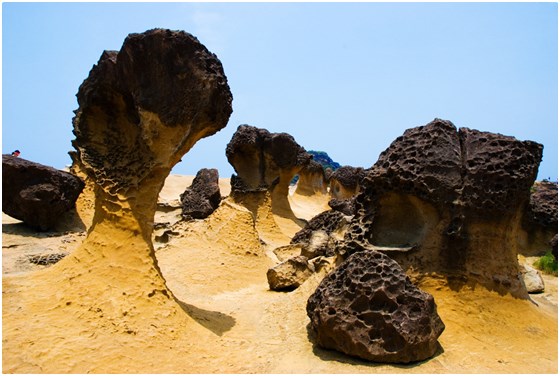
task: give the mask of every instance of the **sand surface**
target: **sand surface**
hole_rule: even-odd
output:
[[[139,300],[134,301],[134,307],[127,306],[127,298],[116,295],[110,307],[97,307],[90,291],[107,283],[108,276],[90,276],[87,280],[91,289],[63,285],[61,267],[36,265],[28,261],[32,257],[72,253],[86,237],[83,227],[87,220],[88,205],[79,205],[79,217],[69,221],[58,232],[38,234],[18,221],[3,214],[2,238],[3,302],[3,372],[30,373],[558,373],[557,277],[545,276],[546,292],[532,296],[532,301],[521,300],[479,288],[451,289],[443,278],[423,278],[420,287],[434,295],[440,316],[447,327],[439,339],[441,348],[436,356],[424,362],[407,365],[391,365],[368,363],[316,347],[309,334],[305,303],[324,275],[317,274],[295,291],[288,293],[273,292],[268,289],[266,270],[278,262],[270,250],[288,240],[297,228],[275,217],[265,205],[256,215],[227,198],[210,218],[186,223],[180,220],[178,198],[194,177],[171,175],[160,195],[160,207],[154,222],[168,223],[154,234],[157,261],[169,288],[177,299],[178,310]],[[289,202],[297,217],[307,220],[327,208],[328,197],[292,195]],[[220,186],[223,197],[230,193],[227,179],[221,179]],[[59,306],[66,296],[71,291],[73,299]]]

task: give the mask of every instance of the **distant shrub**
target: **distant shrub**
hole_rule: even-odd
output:
[[[551,274],[557,276],[558,276],[558,262],[549,250],[545,255],[539,258],[533,265],[533,266],[547,274]]]

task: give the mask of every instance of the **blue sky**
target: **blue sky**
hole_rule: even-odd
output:
[[[157,27],[184,30],[194,35],[221,59],[234,98],[233,113],[227,127],[212,137],[200,140],[172,171],[178,174],[194,174],[202,167],[218,168],[222,177],[229,177],[233,171],[225,156],[225,148],[239,124],[248,124],[277,132],[289,132],[305,149],[326,151],[338,163],[369,168],[393,140],[409,128],[425,124],[437,117],[450,120],[457,126],[501,133],[544,144],[544,155],[538,178],[558,179],[558,12],[556,3],[2,3],[2,153],[20,149],[24,158],[59,168],[70,163],[73,110],[77,109],[75,93],[104,50],[119,50],[127,34]]]

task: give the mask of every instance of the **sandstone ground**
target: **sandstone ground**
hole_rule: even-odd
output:
[[[174,208],[175,202],[194,177],[171,175],[160,194],[160,203],[168,203],[166,211],[157,211],[155,222],[167,222],[168,238],[154,242],[158,264],[169,288],[175,296],[181,309],[166,316],[148,304],[135,306],[135,310],[111,317],[83,304],[69,304],[62,309],[50,307],[49,296],[63,295],[67,288],[53,272],[61,272],[53,267],[29,263],[29,257],[72,252],[84,240],[92,202],[84,199],[78,203],[78,214],[69,220],[55,233],[36,233],[14,219],[3,214],[2,234],[3,272],[3,372],[14,373],[558,373],[557,278],[544,275],[546,290],[529,301],[501,295],[477,286],[456,286],[440,276],[427,277],[420,281],[420,287],[433,295],[446,328],[439,340],[441,348],[435,357],[424,362],[406,365],[389,365],[364,362],[314,346],[305,311],[306,300],[324,276],[318,273],[292,293],[270,292],[266,278],[266,270],[278,262],[271,251],[274,247],[287,244],[296,227],[262,207],[255,226],[254,214],[227,198],[209,218],[186,223],[177,221],[181,211]],[[328,197],[319,194],[312,196],[291,195],[290,202],[294,213],[300,218],[308,219],[327,208]],[[91,285],[103,285],[111,275],[91,276]],[[221,196],[229,195],[229,179],[220,179]],[[161,316],[154,322],[144,310],[156,310]],[[113,302],[113,312],[126,303],[125,298]],[[81,292],[84,302],[89,301],[88,288]]]

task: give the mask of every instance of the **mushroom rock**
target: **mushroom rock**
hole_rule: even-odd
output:
[[[311,196],[315,194],[325,194],[327,191],[327,187],[325,173],[322,165],[312,159],[307,166],[306,166],[298,173],[299,177],[295,193],[306,196]]]
[[[95,183],[95,213],[86,239],[80,248],[53,267],[52,271],[73,280],[65,289],[89,290],[89,294],[76,298],[85,306],[99,307],[109,319],[115,315],[122,318],[121,309],[115,302],[120,301],[138,314],[142,304],[165,307],[166,316],[180,309],[167,287],[158,267],[152,242],[153,221],[159,192],[172,168],[199,139],[213,134],[225,127],[232,111],[232,96],[220,61],[192,36],[186,32],[154,29],[141,34],[129,34],[120,51],[105,51],[80,87],[77,95],[79,107],[73,120],[75,139],[72,143],[75,148],[80,169]],[[105,280],[102,286],[92,286],[93,281]],[[156,315],[159,310],[153,309],[152,315]],[[65,299],[71,300],[69,292]]]
[[[355,198],[356,211],[340,253],[351,253],[365,249],[386,252],[406,270],[416,272],[419,278],[426,273],[441,274],[460,284],[472,281],[501,292],[509,292],[515,296],[526,297],[527,293],[520,278],[517,257],[519,252],[518,241],[523,211],[529,200],[529,190],[536,176],[542,155],[542,145],[531,141],[520,141],[512,137],[462,128],[458,130],[450,121],[436,119],[427,125],[407,130],[385,150],[363,180],[363,191]]]
[[[532,256],[541,255],[551,248],[550,242],[557,233],[558,229],[558,184],[554,182],[542,181],[535,183],[531,189],[530,201],[523,218],[523,233],[520,239],[520,245],[522,253],[526,256]]]
[[[382,253],[373,251],[361,251],[352,255],[327,276],[323,280],[307,302],[307,314],[311,321],[311,328],[318,344],[322,347],[335,350],[370,361],[389,363],[406,363],[424,360],[434,355],[438,348],[437,340],[445,327],[438,314],[435,302],[431,295],[415,287],[397,263]]]
[[[231,183],[232,188],[231,195],[234,201],[245,206],[254,214],[261,237],[267,244],[281,245],[287,241],[303,226],[303,222],[296,217],[291,208],[288,197],[290,180],[308,164],[312,157],[295,141],[293,137],[285,133],[271,133],[266,130],[247,125],[240,125],[226,148],[226,155],[229,162],[234,168],[237,174],[232,176]]]
[[[271,133],[267,130],[247,125],[240,125],[226,148],[226,155],[229,162],[234,168],[244,187],[241,191],[266,190],[271,192],[272,203],[275,214],[286,216],[293,216],[288,201],[289,184],[293,177],[309,164],[312,157],[296,142],[292,136],[286,133]],[[236,186],[232,185],[234,195],[240,191]]]
[[[182,216],[186,219],[202,219],[207,217],[217,209],[221,200],[221,196],[219,186],[219,175],[217,169],[201,169],[197,174],[192,183],[180,197],[182,205]]]
[[[41,231],[51,230],[55,228],[64,214],[75,207],[75,203],[84,187],[84,183],[77,177],[72,174],[18,157],[5,154],[2,158],[2,212],[22,221],[28,225]]]
[[[358,193],[360,189],[360,181],[365,175],[366,171],[362,167],[342,166],[333,172],[329,177],[330,185],[330,193],[332,198],[340,200],[350,199]]]

